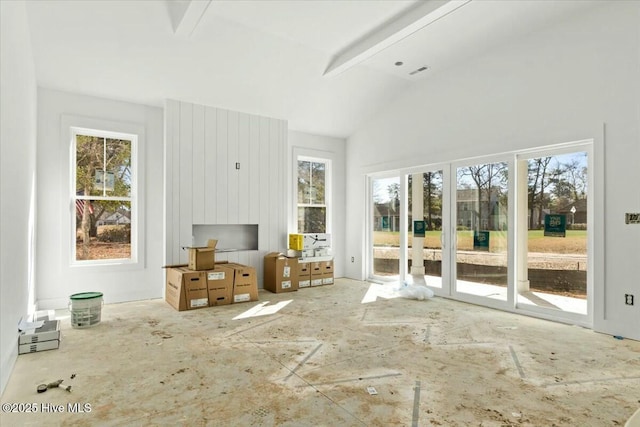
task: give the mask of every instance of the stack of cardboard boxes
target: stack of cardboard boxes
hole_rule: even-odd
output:
[[[330,250],[331,239],[329,234],[289,234],[289,252],[287,257],[281,253],[271,253],[266,255],[264,259],[264,288],[274,293],[295,291],[301,288],[334,284],[334,265]]]
[[[233,263],[215,263],[215,240],[209,240],[207,247],[197,248],[189,248],[189,263],[187,267],[182,266],[167,268],[165,294],[165,300],[178,311],[188,310],[258,300],[257,276],[254,267]]]
[[[324,285],[329,285],[334,283],[333,267],[333,260],[311,262],[303,258],[292,257],[288,257],[281,253],[274,252],[266,255],[264,259],[264,289],[276,293],[296,291],[301,288]]]
[[[310,270],[310,286],[330,285],[334,283],[333,262],[332,260],[328,261],[309,262]]]
[[[55,349],[59,348],[61,338],[60,321],[55,319],[55,313],[51,310],[49,311],[41,311],[37,312],[32,316],[27,317],[31,320],[25,323],[26,327],[19,332],[19,354],[31,353],[36,352]],[[37,325],[41,326],[35,327]]]

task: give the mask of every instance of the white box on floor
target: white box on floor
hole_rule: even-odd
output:
[[[33,353],[47,350],[51,350],[59,348],[60,340],[55,340],[43,341],[29,344],[25,344],[19,345],[19,354]]]
[[[38,328],[28,329],[20,332],[19,339],[19,345],[37,343],[55,340],[60,340],[60,320],[45,320],[42,326]]]

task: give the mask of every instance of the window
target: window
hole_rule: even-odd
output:
[[[137,135],[80,128],[71,128],[72,180],[71,196],[73,209],[72,218],[73,223],[72,232],[72,264],[95,264],[135,262],[137,258],[136,243],[137,215],[136,190],[136,171]]]
[[[297,228],[299,233],[325,233],[329,232],[328,222],[329,214],[328,204],[330,189],[329,179],[330,173],[330,161],[325,159],[298,157],[297,170],[297,212],[298,224]]]

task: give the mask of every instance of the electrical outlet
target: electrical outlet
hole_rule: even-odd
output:
[[[354,263],[355,262],[355,258],[353,257],[351,257],[351,262]]]
[[[625,294],[625,304],[628,305],[634,305],[634,295],[632,294]]]

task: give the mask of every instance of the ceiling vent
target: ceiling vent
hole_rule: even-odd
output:
[[[413,75],[412,76],[418,73],[425,71],[430,67],[427,66],[423,66],[409,73],[409,75]]]

